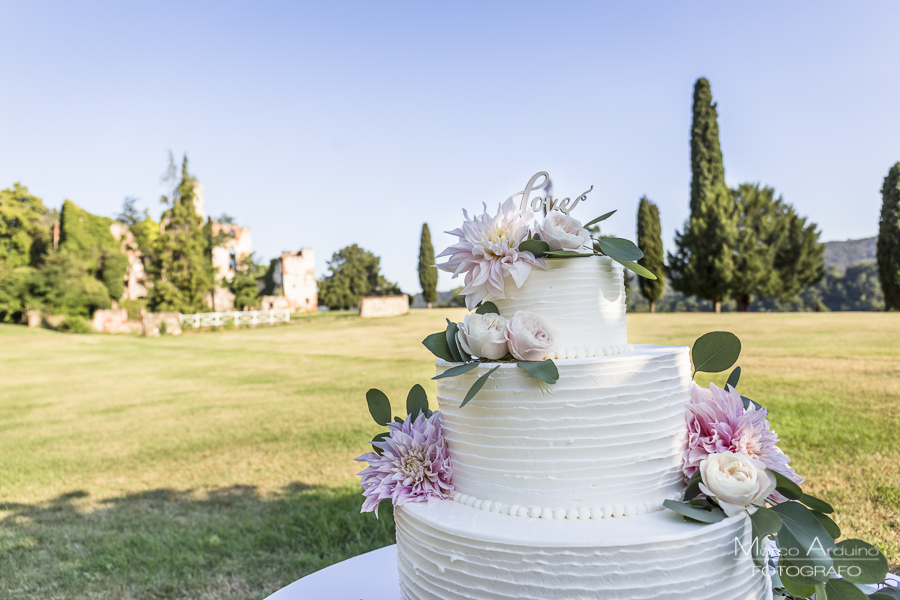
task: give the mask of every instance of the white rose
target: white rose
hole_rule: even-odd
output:
[[[566,215],[559,211],[554,210],[547,215],[538,229],[542,240],[549,244],[551,250],[579,250],[590,242],[590,234],[579,221]]]
[[[521,311],[516,313],[509,321],[507,327],[507,335],[509,350],[516,359],[527,361],[540,361],[545,359],[552,348],[554,341],[546,322],[540,317],[530,312]]]
[[[710,455],[699,464],[702,480],[700,490],[709,497],[715,499],[726,514],[732,516],[739,514],[746,510],[751,514],[755,512],[759,506],[764,506],[767,497],[775,491],[776,481],[766,473],[764,463],[741,454],[728,452]]]
[[[493,313],[483,314],[471,313],[465,316],[463,323],[458,323],[458,330],[457,338],[463,350],[473,356],[493,360],[497,360],[503,357],[508,353],[507,344],[507,320],[499,314]]]

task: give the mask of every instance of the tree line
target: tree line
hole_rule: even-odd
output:
[[[641,199],[638,210],[638,245],[645,254],[639,263],[659,276],[657,281],[641,279],[640,290],[652,313],[665,292],[667,280],[676,294],[666,308],[697,309],[695,298],[708,301],[712,310],[719,313],[727,300],[736,311],[755,309],[845,310],[900,309],[900,162],[890,169],[882,187],[883,205],[879,229],[877,274],[874,265],[856,265],[845,274],[825,269],[824,244],[820,242],[816,224],[809,222],[771,188],[757,183],[743,183],[733,190],[726,185],[717,122],[717,107],[713,100],[709,82],[702,77],[695,84],[690,142],[691,158],[690,214],[681,231],[675,232],[675,250],[664,260],[658,207],[646,198]],[[869,288],[879,276],[884,300]]]

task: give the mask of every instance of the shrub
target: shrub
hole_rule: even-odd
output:
[[[60,331],[72,333],[93,333],[93,329],[88,320],[80,316],[67,316],[58,329]]]

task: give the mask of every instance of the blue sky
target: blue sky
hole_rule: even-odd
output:
[[[614,208],[620,209],[603,231],[633,238],[637,201],[643,193],[660,205],[666,249],[688,215],[690,96],[697,77],[709,77],[717,103],[727,183],[758,182],[772,186],[821,228],[823,241],[875,235],[882,178],[900,157],[900,36],[896,35],[900,4],[893,2],[835,3],[565,2],[164,3],[19,2],[0,3],[0,74],[5,87],[0,99],[0,188],[20,181],[55,208],[67,197],[95,214],[116,215],[125,196],[136,196],[156,215],[167,151],[188,154],[192,170],[205,185],[208,212],[230,214],[252,228],[256,253],[266,258],[307,245],[316,249],[320,274],[332,252],[354,242],[381,255],[384,273],[411,293],[419,289],[415,268],[421,222],[429,222],[438,251],[454,240],[441,232],[459,226],[462,208],[494,207],[541,169],[551,172],[557,195],[574,195],[593,185],[595,190],[573,215],[588,219]],[[442,273],[441,290],[455,285]]]

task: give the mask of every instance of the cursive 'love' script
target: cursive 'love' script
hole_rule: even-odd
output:
[[[593,186],[576,198],[573,203],[570,198],[567,198],[554,200],[549,194],[544,197],[540,197],[530,198],[532,192],[545,188],[550,182],[549,176],[547,172],[537,172],[529,181],[524,190],[509,197],[512,199],[522,195],[520,207],[520,212],[525,213],[529,208],[535,212],[544,210],[547,215],[553,210],[559,210],[567,215],[582,201],[587,200],[587,194],[592,191]],[[537,184],[538,178],[544,177],[540,184]]]

